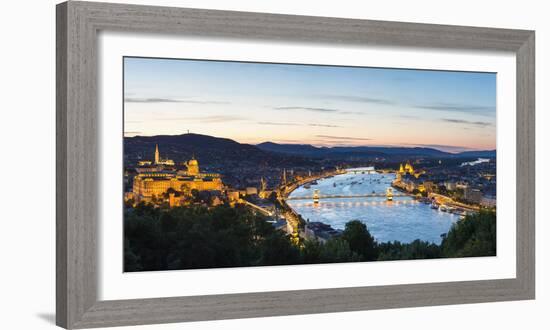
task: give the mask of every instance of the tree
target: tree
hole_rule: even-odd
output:
[[[143,270],[147,271],[156,270],[209,268],[216,267],[233,267],[300,263],[300,254],[298,249],[283,232],[276,230],[263,216],[255,214],[246,207],[237,207],[233,208],[223,205],[211,208],[199,206],[179,207],[168,209],[155,208],[145,204],[141,204],[132,209],[126,209],[124,226],[125,244],[125,268],[129,271]]]
[[[199,191],[196,189],[192,189],[191,192],[191,196],[193,201],[195,202],[199,202],[200,200],[199,195]]]
[[[401,260],[422,259],[441,258],[441,250],[440,246],[429,242],[418,240],[416,240],[410,243],[402,243],[397,241],[378,244],[379,251],[378,260]]]
[[[262,243],[262,255],[261,264],[266,265],[277,265],[294,264],[299,263],[299,257],[300,257],[298,248],[291,244],[289,238],[281,232],[274,232],[267,236]]]
[[[465,219],[458,222],[452,227],[442,242],[442,248],[443,256],[448,257],[492,256],[496,255],[496,213],[491,211],[483,210],[476,214],[472,215],[468,215]]]
[[[305,241],[301,250],[301,258],[303,263],[311,264],[314,263],[319,263],[321,259],[321,252],[323,248],[323,244],[316,240],[305,240]]]
[[[350,249],[350,245],[346,240],[339,238],[335,238],[327,241],[326,243],[322,244],[322,248],[320,252],[320,262],[340,262],[361,261],[361,256]]]
[[[132,250],[129,243],[128,239],[124,239],[124,271],[127,272],[139,271],[142,270],[140,259]]]
[[[350,250],[360,256],[362,261],[369,261],[376,260],[378,253],[377,249],[377,245],[374,239],[368,230],[365,224],[358,220],[354,220],[346,223],[344,231],[342,237],[349,245]]]

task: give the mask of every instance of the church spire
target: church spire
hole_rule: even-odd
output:
[[[157,164],[159,164],[160,160],[160,155],[158,147],[158,144],[156,144],[155,151],[154,163]]]

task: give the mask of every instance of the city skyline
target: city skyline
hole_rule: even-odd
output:
[[[484,73],[375,68],[209,61],[124,57],[124,136],[178,135],[188,132],[227,138],[243,143],[257,144],[268,141],[277,143],[310,144],[317,146],[408,146],[430,147],[449,152],[473,150],[491,150],[496,148],[496,73]]]

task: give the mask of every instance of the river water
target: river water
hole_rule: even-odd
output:
[[[305,219],[326,223],[337,229],[344,229],[345,223],[351,220],[359,220],[366,224],[369,231],[378,242],[394,241],[395,240],[406,243],[419,239],[439,244],[441,240],[441,234],[447,233],[453,223],[458,220],[459,216],[430,208],[430,205],[416,201],[411,197],[394,197],[394,201],[386,201],[385,197],[328,198],[321,198],[318,204],[314,203],[312,199],[298,200],[287,200],[288,204]],[[362,195],[376,193],[385,193],[396,175],[378,173],[358,172],[357,174],[347,173],[324,179],[318,180],[316,185],[312,185],[308,188],[304,186],[299,187],[290,194],[289,198],[312,196],[317,188],[320,195]],[[400,192],[393,190],[396,194]]]

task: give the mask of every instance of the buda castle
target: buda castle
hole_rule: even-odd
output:
[[[154,161],[142,161],[138,163],[139,167],[136,170],[137,173],[133,181],[133,185],[132,196],[136,203],[142,201],[147,202],[151,202],[154,197],[160,198],[171,189],[183,196],[191,196],[191,191],[194,190],[202,191],[206,190],[211,191],[223,191],[223,184],[220,175],[216,173],[201,173],[199,167],[199,163],[194,157],[185,163],[186,170],[178,170],[173,167],[175,164],[171,159],[161,159],[158,147],[156,144]]]

